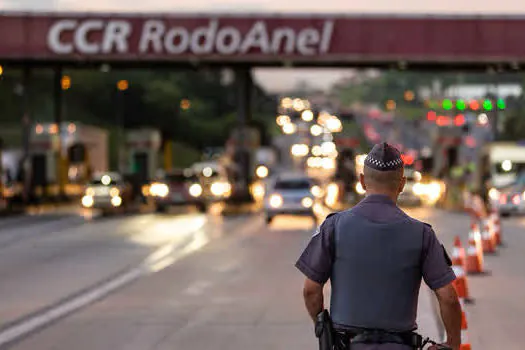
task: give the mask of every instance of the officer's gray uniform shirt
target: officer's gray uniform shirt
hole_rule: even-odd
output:
[[[296,267],[310,279],[321,284],[326,283],[330,278],[332,283],[331,312],[336,327],[342,328],[346,326],[408,331],[416,328],[417,299],[422,278],[433,291],[445,286],[455,279],[444,250],[430,226],[407,216],[388,196],[378,195],[369,195],[351,210],[329,215],[311,239],[308,245],[297,262]],[[354,344],[353,349],[370,350],[374,349],[389,350],[406,350],[407,346],[395,344]],[[398,239],[404,243],[396,249],[389,249],[389,245],[400,243]]]

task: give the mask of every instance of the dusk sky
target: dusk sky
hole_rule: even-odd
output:
[[[368,13],[401,14],[405,13],[432,14],[502,14],[525,15],[525,2],[521,0],[448,0],[432,1],[410,0],[355,0],[351,1],[333,0],[314,1],[296,0],[218,0],[147,0],[22,0],[0,0],[0,10],[47,11],[78,11],[153,12],[222,12],[226,13],[237,12],[289,12],[318,13],[323,12],[343,14]],[[336,80],[348,73],[348,71],[331,69],[325,70],[300,70],[266,69],[256,71],[256,79],[270,90],[277,91],[285,90],[295,85],[298,80],[306,80],[310,84],[322,87],[327,87]]]

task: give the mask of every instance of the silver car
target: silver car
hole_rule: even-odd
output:
[[[266,221],[268,224],[272,222],[273,218],[279,215],[291,215],[310,216],[316,221],[318,220],[314,212],[314,205],[316,202],[316,198],[315,194],[320,187],[313,178],[302,175],[281,175],[271,181],[264,202]]]

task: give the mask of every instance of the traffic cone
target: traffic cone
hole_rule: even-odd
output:
[[[453,283],[453,285],[459,297],[464,299],[466,303],[470,303],[473,301],[469,295],[469,290],[465,270],[465,252],[461,244],[461,242],[458,236],[456,236],[455,241],[454,248],[452,251],[452,268],[456,277]]]
[[[478,274],[483,272],[483,251],[481,245],[481,236],[479,231],[475,230],[471,230],[469,234],[469,238],[468,247],[466,255],[465,266],[467,274]]]
[[[495,253],[495,246],[493,241],[493,237],[491,235],[491,231],[490,226],[489,219],[483,221],[483,229],[481,234],[482,240],[482,248],[484,253]]]
[[[491,215],[492,217],[493,231],[495,246],[502,245],[501,232],[501,225],[500,218],[499,214],[497,210],[493,210]]]
[[[465,301],[461,298],[459,299],[462,311],[461,333],[461,339],[460,350],[471,350],[471,346],[468,335],[468,327],[467,318],[465,310],[465,305],[464,307]]]
[[[465,264],[465,251],[462,246],[461,243],[459,236],[456,236],[454,242],[454,246],[451,253],[452,257],[452,264],[455,266],[464,266]]]
[[[463,299],[459,297],[459,301],[461,306],[462,315],[461,324],[461,341],[459,349],[462,350],[471,350],[471,347],[468,334],[468,326],[466,313],[465,308],[465,303]],[[445,333],[442,340],[444,344],[447,340],[447,334]]]

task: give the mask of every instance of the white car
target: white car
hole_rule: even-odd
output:
[[[86,188],[84,195],[81,200],[81,203],[84,208],[91,208],[100,209],[104,212],[108,212],[127,207],[132,202],[132,191],[130,185],[124,181],[120,174],[113,172],[104,173],[96,174]]]
[[[316,199],[315,193],[320,190],[319,186],[313,178],[302,175],[282,175],[277,177],[271,182],[264,201],[265,215],[267,224],[271,223],[274,217],[280,215],[291,215],[310,216],[317,222],[317,218],[314,212],[314,206]]]

